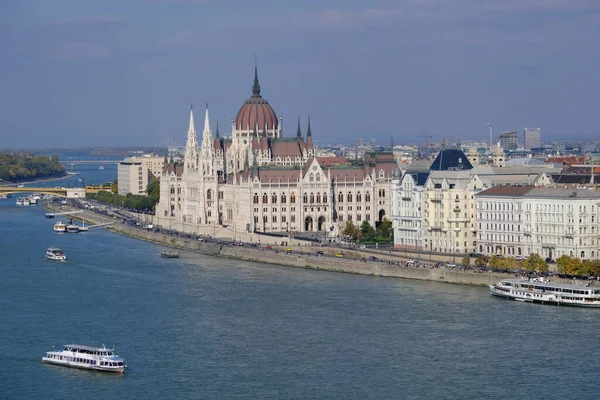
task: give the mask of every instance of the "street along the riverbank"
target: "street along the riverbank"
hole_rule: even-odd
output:
[[[160,245],[220,257],[300,268],[365,275],[422,280],[480,286],[486,286],[495,283],[507,274],[487,272],[483,273],[474,271],[450,268],[407,264],[405,258],[394,254],[378,254],[376,260],[372,259],[373,253],[357,250],[322,247],[300,246],[285,247],[274,244],[258,246],[257,244],[233,245],[216,240],[206,241],[199,241],[194,238],[181,237],[122,224],[118,218],[88,210],[81,210],[81,213],[69,217],[76,219],[85,219],[86,223],[97,224],[115,223],[105,228],[116,233],[151,242]],[[72,211],[75,207],[47,204],[48,208],[55,212]],[[316,255],[317,250],[324,254]],[[335,256],[342,253],[343,257]]]

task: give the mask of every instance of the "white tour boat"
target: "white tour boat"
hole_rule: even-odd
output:
[[[65,253],[60,249],[52,246],[47,249],[46,253],[45,258],[52,261],[66,261],[67,259]]]
[[[600,308],[600,287],[593,287],[588,285],[550,282],[539,279],[527,279],[509,278],[500,281],[494,285],[489,285],[491,295],[519,301],[546,304],[575,306]]]
[[[66,226],[66,232],[71,233],[78,233],[79,231],[79,227],[75,224],[71,223],[67,225]]]
[[[64,345],[62,351],[53,351],[47,352],[45,357],[42,358],[42,362],[52,364],[64,366],[68,367],[122,373],[127,366],[124,359],[114,353],[114,348],[110,349],[105,347],[94,347],[71,344],[69,345]]]
[[[66,226],[63,222],[59,221],[55,223],[53,228],[54,232],[61,233],[65,233],[66,231]]]

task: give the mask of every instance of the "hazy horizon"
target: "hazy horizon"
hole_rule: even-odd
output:
[[[180,145],[185,143],[190,103],[196,107],[196,130],[201,133],[204,104],[209,103],[213,134],[218,120],[221,133],[230,133],[229,121],[250,95],[256,54],[262,95],[283,118],[283,136],[295,136],[298,116],[304,132],[309,114],[316,144],[376,138],[379,145],[387,145],[393,135],[395,143],[420,143],[419,135],[433,135],[432,142],[445,137],[466,140],[488,140],[488,121],[494,125],[495,141],[499,132],[534,127],[542,128],[542,140],[593,140],[599,137],[593,118],[600,89],[599,2],[594,0],[375,0],[367,3],[353,0],[324,2],[308,0],[302,2],[210,0],[108,0],[100,2],[24,0],[0,5],[0,49],[3,59],[0,129],[2,136],[1,148],[13,148],[165,146],[169,142]]]

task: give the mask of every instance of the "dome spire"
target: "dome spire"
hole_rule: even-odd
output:
[[[307,137],[311,137],[312,135],[311,130],[310,115],[308,117]]]
[[[252,89],[253,97],[260,97],[260,87],[259,82],[257,69],[257,65],[256,56],[255,57],[255,63],[254,80]]]

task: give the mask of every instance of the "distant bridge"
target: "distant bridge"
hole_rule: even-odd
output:
[[[107,159],[105,160],[64,160],[60,161],[60,163],[69,165],[88,164],[117,164],[124,160],[121,159],[117,160]]]
[[[38,187],[10,187],[4,186],[0,188],[0,194],[34,193],[46,194],[69,198],[84,198],[86,193],[97,193],[103,189],[97,188],[92,189],[76,188],[60,188]]]

